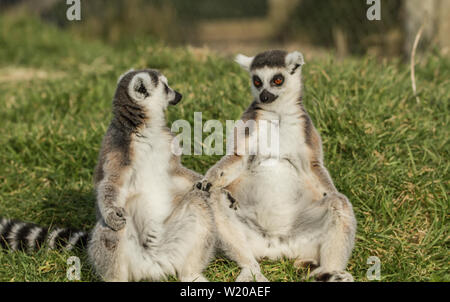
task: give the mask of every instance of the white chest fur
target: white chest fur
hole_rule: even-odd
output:
[[[299,212],[317,198],[311,188],[317,186],[317,179],[310,168],[309,147],[306,143],[302,118],[297,114],[285,114],[280,118],[278,114],[270,112],[265,112],[259,117],[265,120],[278,121],[279,129],[279,155],[269,157],[257,154],[251,164],[249,170],[243,178],[242,185],[238,198],[243,198],[247,204],[241,207],[242,215],[254,220],[269,233],[275,235],[283,235],[288,233]]]
[[[172,205],[171,201],[173,197],[171,194],[172,181],[169,174],[170,146],[170,138],[167,134],[155,131],[149,129],[143,132],[133,143],[133,163],[132,174],[129,186],[130,196],[134,196],[139,206],[139,211],[146,212],[141,214],[150,216],[155,220],[163,220],[168,216],[172,209]]]
[[[275,158],[278,162],[287,159],[293,164],[296,162],[301,162],[302,166],[309,167],[309,146],[306,144],[302,120],[298,114],[286,114],[282,116],[275,113],[266,111],[261,115],[261,119],[263,122],[268,121],[274,126],[269,131],[276,130],[276,135],[270,135],[274,141],[271,141],[272,144],[271,149],[277,151],[271,153],[271,163]],[[259,134],[261,137],[261,131],[264,131],[270,127],[265,127],[260,130]],[[269,137],[268,133],[265,137]]]

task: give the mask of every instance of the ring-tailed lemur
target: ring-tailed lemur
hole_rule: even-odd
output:
[[[151,280],[159,280],[176,273],[182,281],[207,281],[201,274],[213,255],[215,240],[215,226],[210,208],[206,199],[210,194],[192,189],[202,176],[182,166],[179,157],[170,152],[173,135],[166,126],[165,113],[168,104],[175,105],[181,100],[181,95],[169,87],[166,78],[156,70],[132,70],[120,77],[113,102],[113,117],[103,141],[94,176],[94,184],[97,197],[97,213],[98,221],[90,237],[88,244],[89,257],[96,271],[106,281]],[[86,243],[89,233],[62,229],[57,229],[51,232],[47,229],[32,224],[3,219],[0,222],[0,238],[3,245],[15,250],[38,248],[46,241],[51,249],[59,246],[70,249],[77,244]]]
[[[214,250],[215,240],[213,216],[205,195],[194,189],[194,185],[202,176],[182,166],[179,157],[171,153],[174,136],[166,126],[165,111],[168,104],[175,104],[180,101],[181,95],[169,87],[166,78],[154,69],[128,72],[119,81],[113,104],[113,119],[104,138],[94,179],[97,195],[97,204],[100,218],[92,233],[88,249],[89,256],[97,272],[106,280],[114,280],[118,281],[147,279],[160,280],[171,274],[177,273],[182,281],[207,281],[201,274],[211,258]]]
[[[250,73],[254,100],[242,116],[243,121],[256,120],[256,128],[247,132],[242,141],[237,141],[236,145],[248,143],[249,137],[258,131],[259,121],[278,121],[279,133],[279,155],[269,156],[259,153],[251,155],[234,153],[225,156],[209,170],[197,187],[207,191],[211,188],[226,188],[236,199],[239,205],[238,210],[230,209],[225,194],[218,200],[209,200],[214,212],[219,240],[227,255],[238,263],[242,270],[236,281],[266,281],[256,260],[265,257],[275,259],[283,256],[292,259],[296,259],[295,265],[313,265],[318,266],[312,273],[319,281],[352,281],[353,277],[345,269],[353,247],[356,227],[356,222],[351,204],[345,196],[337,191],[323,163],[321,139],[303,105],[302,95],[301,69],[304,62],[302,53],[273,50],[261,53],[254,57],[238,55],[235,60]]]

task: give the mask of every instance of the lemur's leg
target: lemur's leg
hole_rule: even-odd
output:
[[[183,282],[205,282],[209,281],[202,275],[203,270],[207,267],[214,254],[215,245],[216,237],[215,239],[214,226],[212,217],[205,217],[204,213],[198,213],[195,225],[193,227],[191,236],[193,240],[191,241],[188,253],[185,258],[184,263],[179,273],[179,279]]]
[[[180,194],[184,194],[191,190],[193,185],[200,181],[204,177],[192,170],[189,169],[180,164],[180,160],[178,156],[172,155],[170,162],[170,174],[172,177],[176,189],[175,191]]]
[[[313,205],[303,213],[300,216],[294,230],[301,238],[306,234],[314,234],[311,242],[314,243],[317,250],[319,266],[310,274],[320,281],[353,281],[353,277],[345,269],[353,247],[356,228],[356,223],[351,204],[345,196],[337,192],[333,192],[328,194],[320,201]],[[296,263],[307,262],[308,259],[298,259]],[[313,248],[310,246],[304,246],[303,249]],[[315,265],[315,259],[312,259],[312,264]]]
[[[127,267],[125,265],[121,252],[121,240],[127,227],[119,231],[114,231],[102,221],[99,221],[93,230],[91,238],[88,245],[88,252],[90,259],[93,263],[97,273],[106,281],[119,281],[123,282],[128,281]]]
[[[215,245],[215,231],[214,219],[208,201],[209,193],[192,188],[190,192],[186,193],[181,201],[164,223],[164,233],[160,242],[160,257],[165,257],[170,259],[176,269],[179,279],[186,282],[201,281],[208,281],[203,277],[202,273],[213,256]]]
[[[236,211],[230,204],[231,200],[228,191],[217,189],[219,190],[213,190],[210,199],[211,206],[213,209],[220,246],[228,257],[237,262],[237,263],[241,268],[241,272],[235,282],[251,282],[253,281],[264,282],[268,281],[265,276],[261,273],[260,266],[252,252],[245,234],[242,228],[246,227],[237,218]]]
[[[346,266],[351,254],[354,245],[356,229],[356,221],[351,204],[345,195],[335,192],[326,196],[325,201],[328,205],[329,217],[329,227],[325,232],[323,241],[320,250],[320,266],[313,273],[318,280],[329,281],[353,281],[351,274],[345,271]]]

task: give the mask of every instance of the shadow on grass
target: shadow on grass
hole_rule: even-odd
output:
[[[51,191],[46,194],[44,199],[40,202],[38,207],[41,212],[40,222],[49,225],[61,227],[69,227],[84,230],[90,230],[94,225],[96,220],[95,209],[95,199],[94,192],[87,191],[67,190],[62,191]]]

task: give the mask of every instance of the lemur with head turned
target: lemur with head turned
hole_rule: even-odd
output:
[[[320,281],[353,281],[353,276],[344,270],[353,248],[356,228],[356,222],[352,207],[347,197],[338,192],[323,162],[321,139],[303,105],[301,72],[304,61],[302,53],[274,50],[261,53],[253,57],[238,55],[235,60],[250,74],[252,93],[255,99],[241,117],[243,121],[256,120],[256,128],[248,130],[241,140],[236,141],[235,145],[248,144],[251,136],[257,131],[260,121],[278,121],[279,151],[276,156],[264,154],[238,154],[238,152],[225,156],[206,172],[205,178],[196,185],[204,191],[219,188],[223,188],[229,191],[239,204],[238,209],[230,208],[228,199],[225,194],[215,200],[210,199],[215,218],[220,246],[230,258],[236,261],[242,270],[236,281],[268,281],[261,272],[257,260],[266,257],[273,259],[284,257],[295,260],[295,266],[310,265],[316,267],[310,274]]]
[[[207,281],[201,274],[213,256],[215,241],[215,226],[212,213],[207,201],[209,194],[194,189],[194,184],[200,180],[202,176],[182,166],[179,156],[173,154],[171,145],[174,136],[166,126],[165,110],[169,104],[176,105],[181,99],[181,95],[169,87],[166,77],[156,70],[147,69],[126,72],[119,80],[113,101],[113,117],[103,141],[94,175],[94,184],[97,202],[97,224],[91,233],[63,228],[48,229],[37,225],[4,218],[0,219],[0,247],[29,251],[38,249],[44,246],[70,250],[76,246],[83,246],[87,242],[89,258],[97,273],[106,281],[161,280],[176,273],[181,281]]]
[[[113,103],[113,118],[104,138],[94,179],[97,196],[99,219],[93,231],[88,247],[89,256],[97,272],[106,280],[122,281],[133,280],[160,280],[176,273],[182,281],[207,281],[201,274],[213,255],[215,240],[213,217],[206,198],[209,194],[193,189],[195,184],[202,176],[182,166],[179,157],[171,152],[174,136],[166,126],[165,111],[168,104],[175,105],[181,100],[181,95],[169,87],[167,80],[161,73],[155,70],[130,71],[120,78]]]

